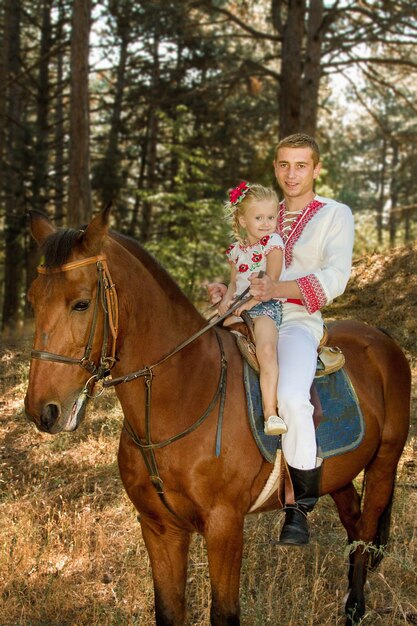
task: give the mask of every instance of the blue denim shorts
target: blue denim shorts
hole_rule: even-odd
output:
[[[271,318],[276,324],[277,328],[281,325],[282,319],[282,302],[277,300],[270,300],[265,302],[260,302],[248,311],[249,316],[253,319],[259,317],[263,316],[267,316]]]

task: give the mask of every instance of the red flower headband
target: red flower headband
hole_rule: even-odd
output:
[[[243,181],[229,192],[229,198],[231,205],[235,205],[243,200],[250,188],[250,183]]]

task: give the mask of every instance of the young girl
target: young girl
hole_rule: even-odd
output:
[[[229,192],[229,201],[226,206],[237,241],[230,246],[226,252],[231,268],[231,279],[226,293],[219,306],[219,314],[223,315],[230,307],[234,298],[249,286],[249,279],[252,274],[264,270],[273,281],[279,279],[282,271],[284,246],[281,238],[276,232],[279,200],[275,192],[258,184],[243,182]],[[266,435],[278,435],[286,432],[287,428],[284,422],[277,414],[277,394],[278,372],[277,351],[278,330],[282,317],[282,303],[277,300],[260,302],[252,298],[236,310],[236,316],[246,309],[253,320],[256,343],[256,353],[260,368],[260,383],[265,423],[264,430]]]

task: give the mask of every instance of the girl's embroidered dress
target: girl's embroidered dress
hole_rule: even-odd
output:
[[[236,281],[237,285],[237,292],[240,293],[246,289],[249,285],[249,277],[254,273],[266,269],[267,256],[271,250],[278,248],[284,251],[284,245],[281,236],[276,233],[264,236],[261,240],[252,245],[245,246],[238,242],[233,243],[227,250],[226,253],[229,262],[236,265],[237,275]]]
[[[236,265],[236,295],[241,294],[249,285],[249,277],[254,273],[266,269],[268,254],[274,249],[279,249],[283,250],[284,246],[281,237],[276,232],[270,235],[266,235],[254,244],[246,246],[238,242],[231,245],[226,252],[229,262]],[[278,328],[282,321],[282,302],[279,300],[271,300],[266,302],[260,302],[253,307],[248,311],[249,315],[253,318],[266,315],[274,321]]]

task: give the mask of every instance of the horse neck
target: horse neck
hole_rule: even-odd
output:
[[[219,345],[214,330],[206,333],[173,355],[173,351],[196,332],[204,327],[206,322],[175,284],[155,262],[145,254],[139,255],[133,250],[134,256],[123,247],[114,244],[108,254],[109,265],[119,295],[120,304],[119,337],[117,354],[119,358],[112,371],[114,378],[151,367],[156,381],[141,376],[137,381],[118,385],[116,391],[126,419],[137,435],[143,439],[150,430],[155,441],[165,440],[188,428],[206,411],[219,387],[221,364]]]
[[[204,326],[205,321],[195,308],[165,271],[161,269],[148,253],[139,248],[132,250],[134,254],[118,243],[112,241],[106,250],[109,268],[116,286],[119,302],[119,347],[125,358],[131,353],[133,347],[134,361],[139,367],[156,361],[171,351],[198,330]],[[139,255],[143,255],[143,260],[138,259]]]

